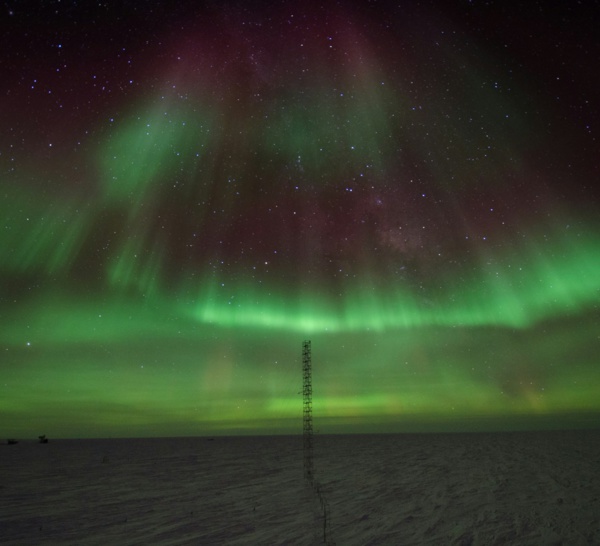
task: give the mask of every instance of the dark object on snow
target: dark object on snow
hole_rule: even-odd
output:
[[[47,439],[46,435],[41,435],[37,437],[39,438],[39,443],[45,444],[48,443],[48,437]]]

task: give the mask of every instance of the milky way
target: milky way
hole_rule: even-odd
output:
[[[598,221],[598,49],[594,24],[600,14],[593,3],[549,9],[492,2],[430,3],[366,1],[339,3],[182,2],[174,11],[156,1],[140,7],[48,3],[38,8],[4,7],[8,27],[2,37],[0,296],[0,411],[6,436],[114,436],[300,432],[300,351],[303,338],[313,341],[315,414],[324,431],[475,430],[593,426],[599,411],[600,233]]]

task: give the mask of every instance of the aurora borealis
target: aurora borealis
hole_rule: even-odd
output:
[[[301,341],[313,340],[315,424],[324,432],[463,430],[592,427],[600,415],[600,260],[598,106],[598,3],[552,5],[512,2],[365,2],[278,2],[100,3],[54,2],[5,4],[1,56],[0,208],[0,437],[71,437],[286,433],[301,431]]]

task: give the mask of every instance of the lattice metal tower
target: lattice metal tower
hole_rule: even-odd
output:
[[[314,479],[313,444],[312,400],[312,373],[311,350],[311,341],[303,341],[302,348],[303,389],[303,444],[304,466],[304,474],[305,478],[309,483],[313,483]]]

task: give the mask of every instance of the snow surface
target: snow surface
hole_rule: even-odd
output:
[[[319,544],[323,528],[314,494],[303,478],[302,436],[289,437],[256,437],[107,440],[52,440],[46,445],[29,442],[0,446],[0,542],[8,544],[108,544],[205,545]],[[600,431],[468,434],[317,436],[315,440],[315,470],[330,507],[331,538],[338,545],[400,545],[600,545]]]

